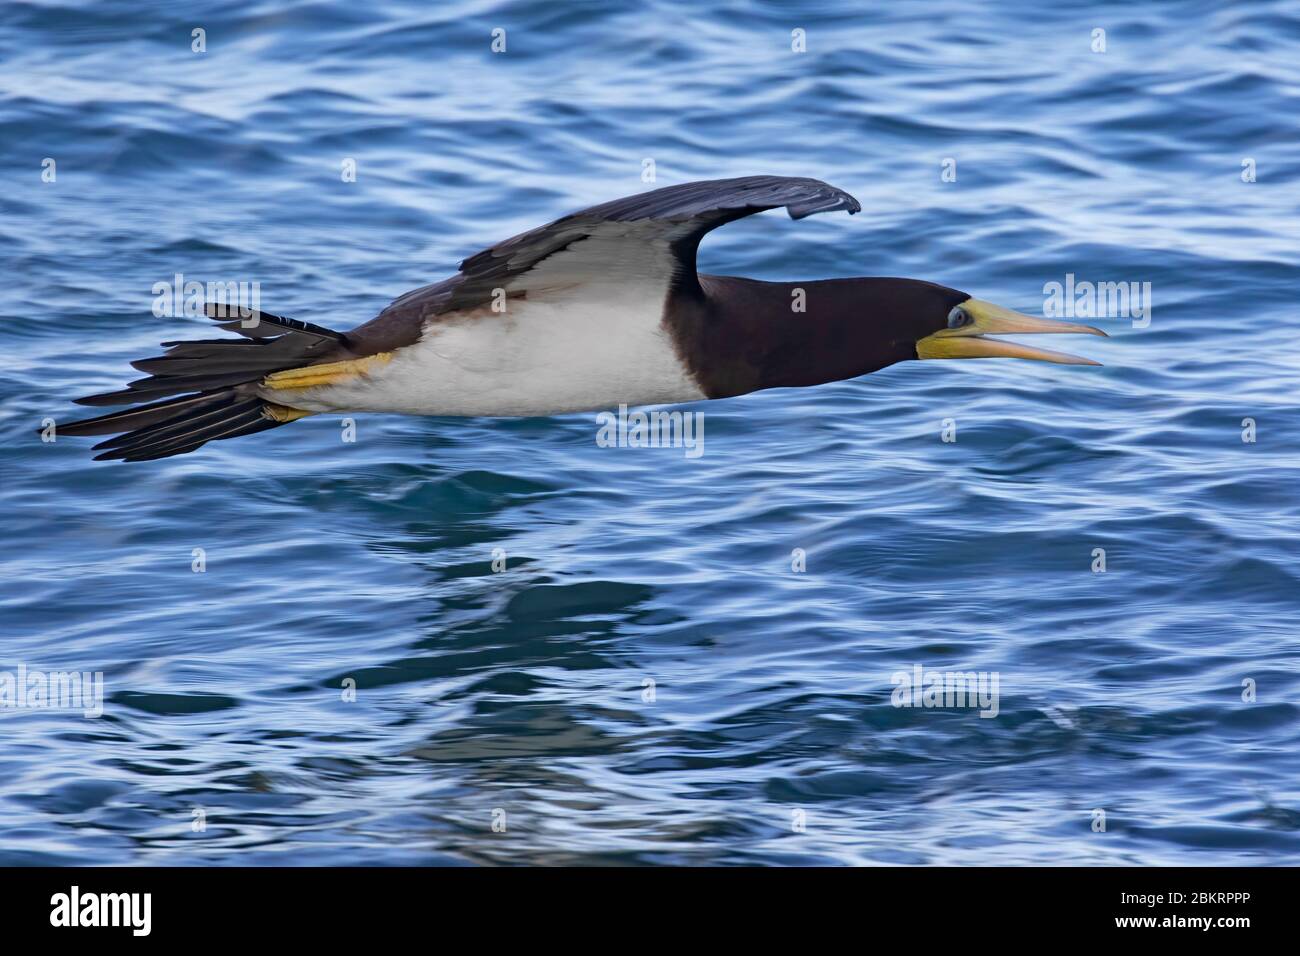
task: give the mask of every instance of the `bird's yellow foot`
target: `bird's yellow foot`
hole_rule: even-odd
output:
[[[393,352],[382,352],[359,359],[313,365],[271,373],[264,378],[262,383],[263,387],[280,390],[298,389],[332,385],[364,374],[377,365],[386,363],[392,359]]]
[[[262,408],[262,417],[281,423],[291,422],[317,413],[311,411],[275,404],[269,403]]]

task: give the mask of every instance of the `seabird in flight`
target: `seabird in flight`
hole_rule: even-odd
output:
[[[131,363],[149,376],[119,391],[82,398],[81,405],[135,407],[56,427],[59,435],[114,435],[95,447],[100,459],[149,460],[189,453],[209,441],[260,432],[315,413],[387,412],[447,416],[528,416],[722,398],[774,387],[809,386],[860,376],[905,360],[1006,357],[1085,365],[1099,363],[989,336],[1035,333],[1105,333],[1095,328],[1023,315],[927,280],[869,277],[782,283],[696,273],[696,251],[702,237],[716,227],[763,210],[784,206],[793,219],[833,210],[860,211],[859,201],[840,189],[809,178],[755,176],[669,186],[591,207],[507,240],[463,260],[457,275],[402,295],[370,321],[346,333],[259,311],[254,321],[209,303],[207,313],[240,337],[166,343],[165,355]]]

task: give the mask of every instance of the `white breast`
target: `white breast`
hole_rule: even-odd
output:
[[[616,409],[618,405],[669,404],[705,398],[682,364],[661,321],[665,287],[661,282],[594,282],[588,279],[568,293],[551,287],[544,296],[506,300],[504,313],[481,309],[467,315],[442,315],[427,325],[422,338],[363,376],[304,395],[293,404],[319,411],[383,411],[413,414],[465,416],[533,416],[585,410]]]

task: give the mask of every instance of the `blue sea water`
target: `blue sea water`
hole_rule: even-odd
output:
[[[1300,423],[1295,305],[1300,283],[1300,9],[1294,2],[1107,4],[610,3],[8,2],[0,6],[1,670],[103,672],[104,711],[0,708],[0,864],[684,863],[689,864],[1294,864],[1300,861]],[[72,397],[123,385],[159,341],[211,335],[202,320],[153,316],[155,282],[256,280],[265,309],[346,329],[483,247],[576,208],[648,188],[653,185],[755,173],[818,176],[855,194],[864,210],[794,222],[775,212],[730,225],[705,241],[701,269],[776,280],[876,274],[927,278],[1036,314],[1049,282],[1150,282],[1150,319],[1099,318],[1111,337],[1070,341],[1104,369],[1009,361],[908,363],[853,381],[692,406],[705,414],[705,450],[598,447],[594,414],[510,420],[357,416],[354,443],[331,415],[151,464],[93,463],[87,441],[39,439],[41,421],[73,418]],[[998,709],[893,707],[894,675],[915,669],[997,674]]]

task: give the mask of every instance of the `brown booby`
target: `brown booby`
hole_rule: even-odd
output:
[[[723,398],[774,387],[809,386],[860,376],[905,360],[1010,357],[1089,366],[1097,362],[988,336],[1035,333],[1105,333],[1095,328],[1023,315],[930,281],[872,277],[782,283],[696,273],[696,250],[703,235],[721,225],[766,209],[784,207],[793,219],[833,210],[860,211],[859,201],[840,189],[809,178],[753,176],[666,187],[597,205],[499,243],[462,261],[457,275],[402,295],[370,321],[346,333],[258,311],[249,320],[209,303],[207,314],[241,337],[164,343],[166,354],[131,364],[150,375],[119,391],[82,398],[83,405],[133,405],[129,409],[56,427],[58,435],[115,435],[96,447],[99,459],[150,460],[191,452],[209,441],[259,432],[314,413],[367,411],[450,416],[527,416]]]

